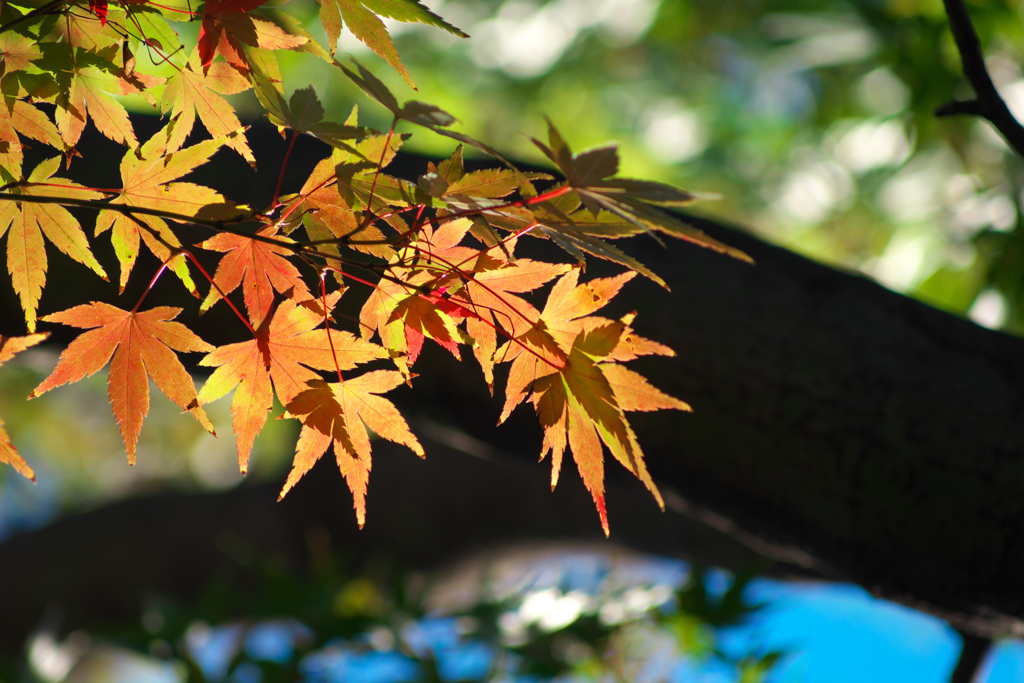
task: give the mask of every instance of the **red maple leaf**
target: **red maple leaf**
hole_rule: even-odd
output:
[[[249,72],[249,64],[244,52],[243,45],[268,49],[290,49],[306,43],[307,38],[290,34],[272,22],[247,15],[249,12],[264,4],[268,0],[208,0],[205,7],[198,42],[199,55],[204,70],[208,69],[216,54],[221,54],[227,62],[242,72]]]
[[[108,2],[105,0],[89,0],[89,4],[90,10],[100,19],[101,26],[105,26],[107,20],[108,8]]]

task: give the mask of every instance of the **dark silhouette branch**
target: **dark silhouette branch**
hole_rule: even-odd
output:
[[[956,665],[950,677],[950,683],[976,683],[981,681],[978,675],[988,653],[993,643],[992,639],[958,631],[963,640],[963,646]]]
[[[965,75],[976,93],[976,99],[968,101],[954,101],[940,107],[934,112],[938,116],[966,114],[981,116],[986,119],[997,129],[1016,152],[1024,157],[1024,128],[1013,115],[998,92],[987,70],[979,38],[962,0],[944,0],[944,4],[961,58]]]

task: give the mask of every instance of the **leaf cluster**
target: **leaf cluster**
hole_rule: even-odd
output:
[[[56,369],[31,396],[96,373],[108,364],[109,397],[131,463],[149,402],[149,380],[213,433],[202,406],[233,392],[232,421],[241,472],[276,399],[302,426],[283,496],[330,449],[351,490],[358,521],[363,524],[374,437],[389,439],[425,455],[401,413],[383,394],[415,380],[413,368],[427,339],[458,357],[471,352],[493,393],[496,367],[508,366],[502,421],[521,403],[531,403],[543,429],[542,457],[551,452],[554,487],[566,452],[571,452],[608,533],[603,484],[606,449],[662,502],[626,412],[689,408],[622,364],[644,354],[672,355],[672,351],[635,333],[632,314],[617,320],[596,315],[637,272],[664,286],[662,279],[612,243],[643,232],[673,236],[744,260],[748,257],[702,234],[663,209],[687,204],[698,197],[664,184],[618,177],[618,152],[611,146],[575,153],[550,121],[547,141],[534,141],[563,178],[523,172],[487,145],[452,129],[455,117],[435,106],[414,100],[403,103],[363,65],[339,63],[333,52],[342,24],[412,83],[383,24],[382,18],[429,24],[461,36],[462,32],[414,0],[321,0],[319,18],[329,42],[323,46],[294,17],[260,0],[210,0],[196,8],[179,0],[37,4],[20,0],[0,8],[3,105],[0,110],[0,236],[7,238],[7,265],[30,335],[9,340],[11,352],[39,341],[39,321],[86,329],[62,354]],[[141,308],[145,294],[130,308],[94,301],[38,317],[48,265],[45,241],[105,279],[108,273],[93,255],[92,241],[109,235],[123,292],[144,247],[162,263],[149,288],[168,269],[200,300],[199,311],[239,318],[245,339],[214,348],[176,320],[181,308]],[[250,90],[292,144],[300,134],[321,139],[327,153],[294,195],[275,194],[260,211],[238,204],[186,176],[223,149],[257,163],[229,97]],[[286,95],[277,60],[282,49],[325,61],[393,115],[388,131],[361,127],[356,108],[344,122],[329,121],[313,86]],[[58,175],[72,161],[82,132],[88,123],[124,148],[120,188],[88,188]],[[414,182],[385,172],[409,134],[398,127],[424,130],[458,142],[452,156],[428,167]],[[167,117],[163,130],[139,142],[127,112],[112,94],[141,96]],[[516,257],[519,240],[549,240],[569,254],[569,264]],[[336,304],[354,282],[372,288],[352,325],[334,318]],[[626,267],[622,276],[580,281],[588,255]],[[198,363],[214,370],[198,391],[178,355],[204,352]],[[50,146],[57,154],[25,173],[24,148],[30,141]],[[462,155],[465,145],[498,159],[497,167],[467,172]],[[179,23],[201,22],[197,44],[182,42]],[[0,456],[28,475],[27,464],[6,444]],[[186,244],[184,226],[204,228],[209,237]],[[93,210],[95,220],[88,232],[72,208]],[[198,141],[197,118],[209,136]],[[212,275],[200,264],[218,259]]]

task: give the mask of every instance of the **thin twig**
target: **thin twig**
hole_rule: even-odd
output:
[[[994,641],[989,638],[967,633],[957,629],[963,640],[963,645],[955,667],[951,674],[950,683],[980,683],[979,672]]]
[[[169,211],[129,205],[125,204],[116,204],[98,200],[90,200],[51,196],[19,194],[6,192],[0,192],[0,201],[11,201],[28,203],[53,204],[89,209],[100,211],[107,210],[133,217],[137,215],[148,215],[175,221],[216,229],[230,230],[228,225],[260,219],[255,215],[244,215],[230,220],[217,220],[205,219]]]
[[[28,195],[0,192],[0,201],[9,201],[44,204],[53,204],[94,210],[98,211],[107,210],[122,214],[134,219],[136,215],[148,215],[207,228],[290,250],[296,254],[336,261],[384,276],[375,269],[386,267],[375,263],[357,261],[349,257],[327,254],[313,249],[301,242],[278,239],[246,231],[232,226],[236,224],[259,220],[263,217],[257,214],[241,216],[237,218],[224,220],[210,220],[163,210],[120,204],[114,204],[99,200],[86,200],[52,196]],[[162,238],[147,224],[136,219],[136,222],[162,242]],[[173,251],[176,247],[165,242],[164,246]]]
[[[0,33],[3,33],[25,22],[36,18],[36,17],[52,13],[57,7],[63,4],[64,0],[53,0],[1,26],[0,27]]]
[[[944,5],[961,58],[965,75],[975,92],[977,99],[969,101],[954,101],[940,107],[934,112],[938,116],[965,114],[978,115],[989,121],[1002,135],[1018,154],[1024,156],[1024,128],[1013,115],[998,92],[987,70],[979,38],[962,0],[944,0]]]

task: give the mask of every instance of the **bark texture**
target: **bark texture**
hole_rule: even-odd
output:
[[[749,252],[759,264],[751,269],[692,249],[672,248],[655,267],[670,274],[673,295],[649,294],[659,336],[681,354],[666,376],[665,388],[693,403],[696,411],[671,428],[668,422],[648,420],[642,430],[656,475],[700,503],[717,508],[754,532],[800,545],[840,574],[894,599],[927,604],[964,630],[979,635],[1024,634],[1024,544],[1022,540],[1024,460],[1024,341],[985,329],[889,291],[863,277],[832,270],[744,236],[729,236],[708,224],[707,230]]]

